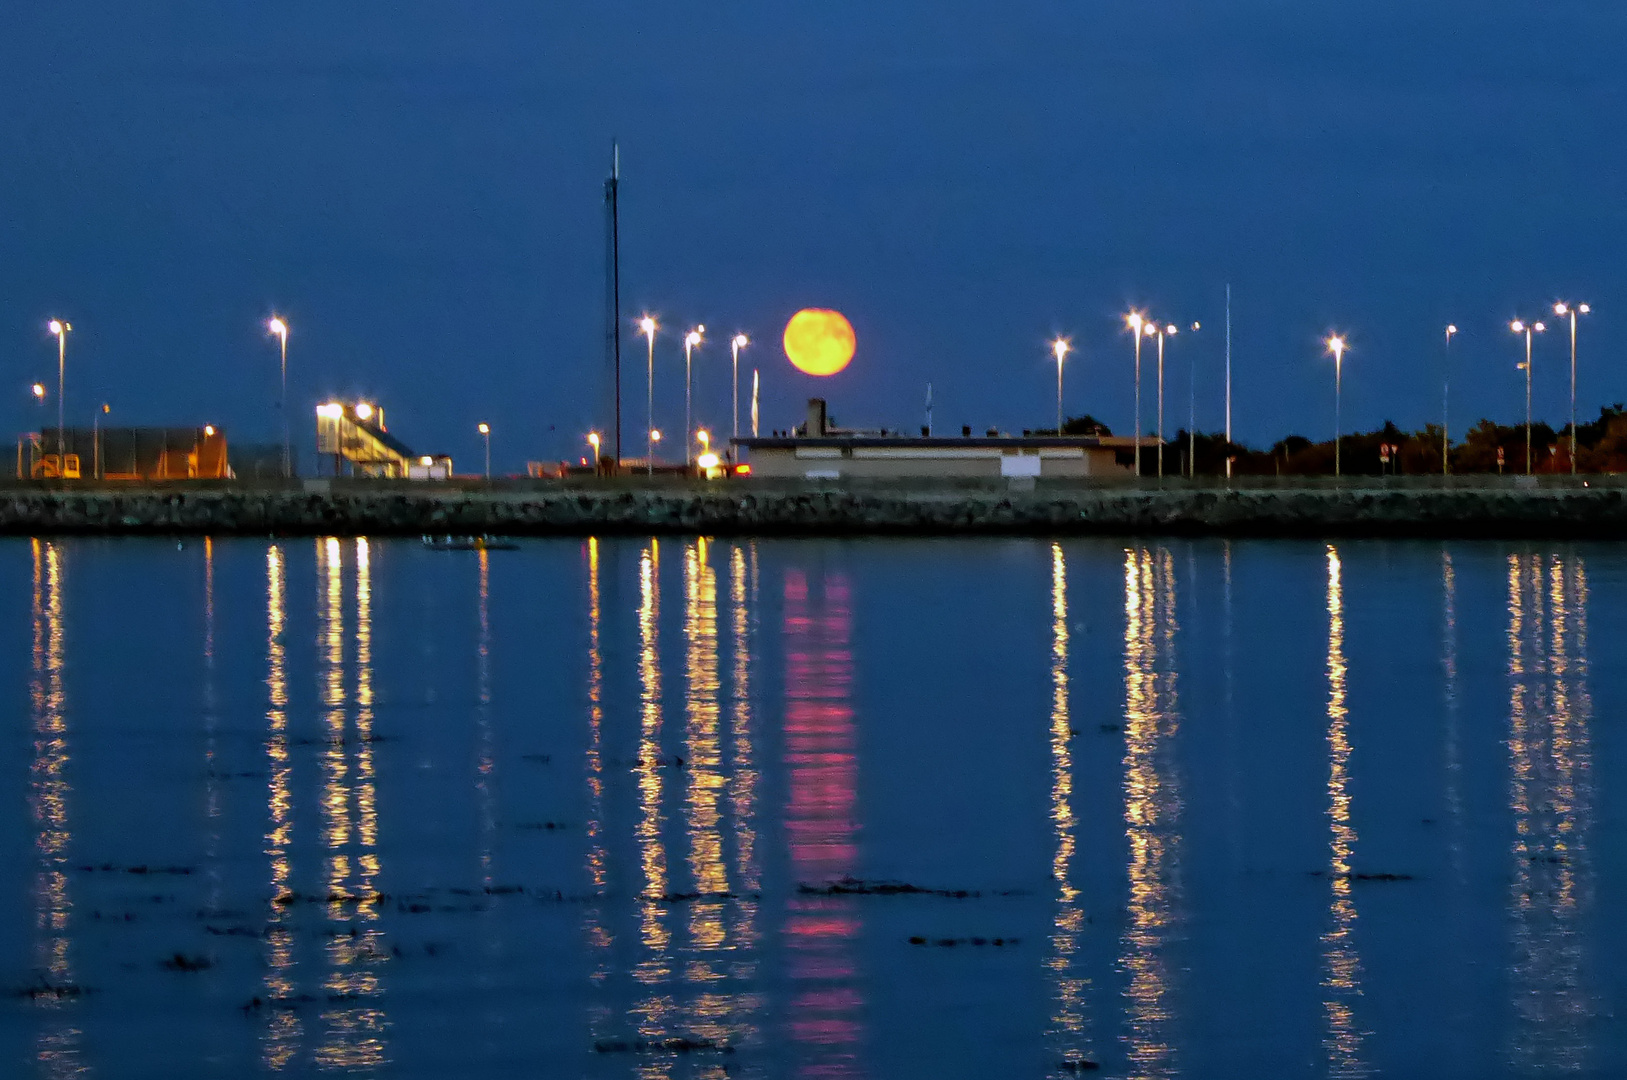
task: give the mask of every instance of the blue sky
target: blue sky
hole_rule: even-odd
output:
[[[841,422],[913,427],[931,381],[939,426],[1043,426],[1055,411],[1047,338],[1072,335],[1066,407],[1131,427],[1130,343],[1116,319],[1131,303],[1205,331],[1170,348],[1167,427],[1185,423],[1188,365],[1194,365],[1200,427],[1219,427],[1222,296],[1233,285],[1236,433],[1248,442],[1332,431],[1332,375],[1317,342],[1332,327],[1348,332],[1345,425],[1424,424],[1441,411],[1440,328],[1457,322],[1453,420],[1520,415],[1524,389],[1507,320],[1565,296],[1597,307],[1581,334],[1580,412],[1627,397],[1615,312],[1623,305],[1625,72],[1611,51],[1627,37],[1627,10],[1599,3],[1088,3],[619,3],[580,6],[515,4],[7,5],[0,20],[0,365],[13,428],[34,425],[26,385],[54,378],[49,316],[70,318],[69,422],[107,401],[124,422],[222,422],[238,440],[275,434],[276,354],[262,322],[274,309],[290,319],[290,397],[307,447],[311,406],[329,394],[364,395],[386,405],[391,428],[412,446],[478,460],[477,421],[490,421],[497,469],[579,453],[581,433],[602,423],[602,185],[612,137],[623,144],[624,315],[654,311],[672,331],[703,321],[714,334],[696,359],[697,414],[727,423],[727,334],[752,333],[767,428],[794,423],[806,395],[823,392]],[[836,306],[855,322],[860,352],[847,373],[818,383],[792,371],[777,346],[784,319],[802,305]],[[1554,332],[1537,345],[1537,414],[1559,422],[1567,406],[1566,344]],[[658,426],[681,426],[683,353],[678,332],[657,340]],[[628,444],[642,427],[643,351],[630,329],[625,341]]]

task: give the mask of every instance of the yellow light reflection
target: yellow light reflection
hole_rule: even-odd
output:
[[[293,937],[287,922],[291,898],[289,853],[293,829],[288,731],[288,690],[284,636],[286,629],[286,574],[283,550],[274,544],[267,551],[267,734],[269,827],[265,840],[270,867],[270,896],[264,940],[265,962],[264,989],[270,1006],[263,1035],[262,1062],[271,1069],[280,1070],[287,1066],[297,1051],[302,1025],[294,1006]]]
[[[1167,549],[1126,549],[1125,570],[1125,751],[1123,761],[1126,835],[1129,847],[1127,924],[1121,943],[1121,966],[1128,974],[1126,1043],[1134,1077],[1166,1077],[1176,1072],[1175,1049],[1171,1042],[1171,964],[1166,952],[1177,925],[1181,798],[1171,750],[1180,726],[1173,649],[1176,630],[1175,583],[1171,555]]]
[[[330,1001],[345,1003],[328,1009],[321,1016],[327,1031],[315,1059],[322,1068],[351,1070],[376,1068],[385,1063],[386,1012],[376,1003],[383,986],[375,968],[390,956],[380,929],[377,890],[379,871],[376,771],[373,756],[373,680],[370,547],[365,537],[355,540],[356,603],[354,725],[347,737],[344,725],[344,698],[340,702],[339,750],[353,747],[354,779],[350,789],[339,793],[346,806],[354,802],[354,826],[343,838],[352,850],[335,856],[354,855],[354,860],[344,859],[348,875],[330,882],[330,918],[355,919],[346,932],[335,933],[326,944],[330,970],[325,986]],[[342,550],[336,541],[326,548],[330,601],[333,581],[339,581],[340,617],[342,621],[343,579]],[[349,897],[348,903],[336,904],[332,897]]]
[[[1341,560],[1335,547],[1329,544],[1326,550],[1327,573],[1326,604],[1329,621],[1326,670],[1329,688],[1327,710],[1329,759],[1330,884],[1331,888],[1329,928],[1322,937],[1325,1028],[1324,1048],[1332,1077],[1366,1076],[1368,1070],[1360,1056],[1365,1033],[1357,1028],[1353,1006],[1361,994],[1361,964],[1354,938],[1357,911],[1352,893],[1351,860],[1358,835],[1352,823],[1349,766],[1352,747],[1349,740],[1347,694],[1348,667],[1344,652],[1344,622]]]
[[[492,697],[492,637],[490,617],[490,566],[488,550],[482,545],[477,552],[478,580],[477,697],[478,705],[476,716],[478,733],[476,792],[479,806],[481,838],[480,865],[484,885],[489,888],[493,883],[493,853],[496,840],[495,744],[490,712]]]
[[[1580,1072],[1592,1058],[1591,1035],[1598,1009],[1584,963],[1586,924],[1595,891],[1588,837],[1592,813],[1590,728],[1592,716],[1586,634],[1587,581],[1585,565],[1578,556],[1511,555],[1508,560],[1511,802],[1515,825],[1510,896],[1514,948],[1509,979],[1516,1022],[1511,1031],[1510,1058],[1520,1072]]]
[[[733,907],[734,921],[730,932],[738,947],[731,974],[744,980],[754,977],[756,969],[755,948],[758,938],[755,922],[762,887],[761,870],[757,854],[756,808],[759,774],[755,758],[751,701],[752,671],[752,610],[756,603],[757,556],[755,542],[733,546],[730,555],[730,595],[732,642],[732,702],[731,723],[733,772],[729,789],[735,856],[735,874],[742,896]]]
[[[611,935],[603,923],[600,902],[608,887],[607,860],[603,830],[605,781],[603,761],[604,681],[601,618],[600,547],[597,537],[589,537],[586,542],[588,585],[588,745],[586,757],[586,777],[589,807],[585,828],[587,839],[587,873],[596,899],[586,907],[584,927],[592,961],[590,979],[597,985],[609,978],[613,961]]]
[[[671,975],[666,905],[661,900],[668,892],[666,857],[662,839],[664,820],[662,807],[663,785],[661,772],[662,692],[659,641],[659,597],[660,555],[659,540],[652,538],[640,558],[639,665],[641,715],[637,773],[641,817],[634,831],[639,847],[643,881],[639,902],[641,942],[644,956],[632,971],[634,979],[648,988],[647,996],[633,1006],[632,1013],[642,1038],[664,1036],[674,1007],[671,995],[658,989]]]
[[[1443,624],[1442,667],[1443,672],[1446,720],[1446,787],[1445,794],[1451,827],[1449,850],[1455,880],[1461,883],[1464,877],[1462,770],[1459,723],[1458,652],[1456,606],[1456,574],[1451,552],[1442,550]]]
[[[60,545],[31,541],[33,560],[31,713],[34,755],[30,770],[30,801],[36,859],[34,889],[36,941],[33,955],[37,984],[65,992],[33,995],[31,999],[40,1008],[68,1010],[77,999],[71,955],[68,850],[72,837],[68,813],[72,789],[65,773],[70,762],[64,679],[65,650],[63,553]],[[64,1017],[39,1027],[34,1054],[48,1076],[78,1075],[84,1070],[79,1051],[81,1032]]]
[[[1054,922],[1046,965],[1052,976],[1054,1000],[1051,1033],[1060,1061],[1092,1060],[1085,1021],[1085,1008],[1089,979],[1076,970],[1074,959],[1085,924],[1085,914],[1072,875],[1077,823],[1073,806],[1073,763],[1071,757],[1072,736],[1069,679],[1069,633],[1066,559],[1060,543],[1051,544],[1051,578],[1052,633],[1051,638],[1051,744],[1052,766],[1051,817],[1055,835],[1052,876],[1057,888]]]

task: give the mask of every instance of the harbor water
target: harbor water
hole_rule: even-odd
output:
[[[1627,708],[1627,549],[1609,544],[1131,539],[749,540],[662,537],[522,541],[516,550],[432,550],[402,539],[0,541],[0,690],[7,702],[0,765],[0,1076],[1048,1077],[1605,1076],[1626,1074],[1627,906],[1627,747],[1613,721]]]

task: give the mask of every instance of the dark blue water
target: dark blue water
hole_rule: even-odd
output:
[[[1011,541],[741,543],[673,539],[533,542],[516,551],[437,553],[404,541],[6,542],[0,548],[0,684],[8,695],[0,831],[0,1075],[215,1077],[260,1074],[861,1077],[1109,1075],[1158,1077],[1619,1075],[1627,1071],[1624,823],[1621,814],[1625,553],[1621,547],[1398,543]]]

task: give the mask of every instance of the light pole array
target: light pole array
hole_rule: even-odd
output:
[[[1066,339],[1059,337],[1051,343],[1051,350],[1055,358],[1057,371],[1056,420],[1056,432],[1059,437],[1063,434],[1063,366],[1065,357],[1072,347],[1070,342]]]
[[[1557,302],[1554,306],[1555,314],[1564,317],[1568,316],[1570,333],[1570,410],[1571,418],[1570,433],[1571,437],[1570,470],[1573,475],[1577,472],[1576,457],[1577,441],[1576,418],[1576,374],[1577,318],[1578,314],[1590,314],[1591,306],[1585,303],[1573,305],[1565,302]]]
[[[273,315],[267,322],[268,333],[279,338],[281,361],[280,365],[281,379],[281,388],[278,408],[281,415],[283,430],[283,474],[285,479],[291,477],[291,454],[289,421],[286,406],[287,343],[289,328],[287,322],[279,316]]]
[[[1341,335],[1333,334],[1326,339],[1325,345],[1335,358],[1336,385],[1335,432],[1335,477],[1341,476],[1342,386],[1342,357],[1347,348],[1347,342]]]
[[[692,350],[703,341],[704,325],[698,325],[685,336],[686,387],[685,392],[685,464],[687,468],[692,462],[691,434],[692,430]]]
[[[1525,360],[1520,366],[1525,371],[1526,379],[1526,474],[1531,474],[1533,470],[1532,453],[1532,425],[1531,402],[1532,372],[1532,334],[1545,332],[1546,326],[1541,322],[1530,323],[1516,319],[1510,323],[1510,329],[1517,335],[1524,334],[1525,344]]]
[[[647,422],[646,426],[647,436],[647,475],[653,475],[653,452],[656,433],[653,422],[653,341],[658,325],[653,317],[646,315],[638,323],[640,331],[647,337]]]
[[[66,470],[64,441],[65,437],[64,401],[65,395],[65,353],[67,336],[72,330],[71,324],[62,320],[52,319],[48,324],[48,329],[57,338],[59,346],[58,445],[58,464],[59,476],[64,475]]]

